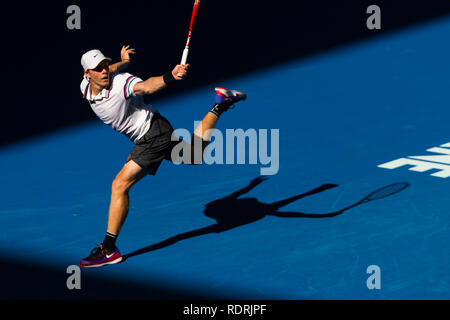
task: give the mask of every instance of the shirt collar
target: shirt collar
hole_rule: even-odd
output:
[[[90,85],[89,83],[86,87],[85,98],[90,101],[93,102],[101,101],[101,100],[109,98],[110,93],[110,89],[103,89],[100,93],[93,97],[91,95]]]

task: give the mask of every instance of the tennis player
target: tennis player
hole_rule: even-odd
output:
[[[189,65],[176,65],[171,71],[159,76],[154,76],[145,80],[124,71],[130,61],[130,55],[136,52],[128,46],[123,46],[121,52],[121,62],[110,65],[111,59],[103,55],[101,51],[96,49],[86,52],[81,59],[81,64],[84,70],[84,77],[80,86],[83,97],[87,99],[94,113],[104,122],[117,131],[126,135],[135,145],[123,167],[112,182],[112,186],[106,235],[101,245],[93,249],[90,254],[79,262],[80,267],[98,267],[103,265],[119,263],[123,259],[116,245],[116,241],[122,226],[127,216],[129,207],[129,190],[134,184],[147,175],[155,175],[163,159],[172,161],[172,151],[179,142],[185,144],[181,150],[185,150],[187,145],[191,150],[191,156],[199,153],[193,146],[200,145],[200,152],[201,156],[211,137],[211,132],[222,113],[228,110],[231,105],[247,98],[243,92],[221,88],[216,88],[215,92],[216,102],[212,108],[205,116],[194,132],[193,140],[198,139],[201,144],[172,140],[172,134],[174,130],[169,121],[158,113],[153,111],[150,105],[144,103],[142,96],[152,94],[186,77]],[[184,157],[184,164],[193,164],[195,161],[185,161],[194,157]]]

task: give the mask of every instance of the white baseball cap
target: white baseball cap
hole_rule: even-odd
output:
[[[101,51],[97,49],[94,49],[89,51],[84,54],[83,55],[81,59],[81,64],[85,71],[86,70],[91,69],[95,69],[98,65],[98,64],[104,60],[112,61],[112,59],[104,56]]]

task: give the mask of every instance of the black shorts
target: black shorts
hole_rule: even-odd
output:
[[[135,145],[130,154],[130,160],[132,160],[144,169],[149,175],[155,175],[157,170],[164,159],[171,161],[171,151],[176,144],[180,143],[180,141],[172,141],[171,137],[174,130],[169,121],[158,113],[154,113],[149,130],[147,132],[143,137],[135,141]]]

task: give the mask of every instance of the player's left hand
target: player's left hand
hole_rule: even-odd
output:
[[[135,54],[135,49],[131,48],[130,47],[128,44],[127,46],[123,46],[121,50],[121,60],[124,62],[129,62],[130,60],[130,54]]]
[[[187,70],[188,70],[190,65],[188,64],[184,64],[186,65],[176,65],[172,72],[173,77],[177,80],[181,80],[185,78],[187,74]]]

